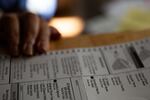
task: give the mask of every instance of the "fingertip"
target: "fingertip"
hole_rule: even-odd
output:
[[[23,46],[23,50],[22,51],[23,55],[28,56],[32,56],[33,54],[33,45],[30,43],[25,43]]]
[[[51,26],[49,27],[51,35],[50,36],[50,40],[54,40],[53,41],[61,39],[61,37],[62,37],[60,32],[55,28]]]
[[[39,48],[39,52],[42,53],[47,53],[49,50],[49,46],[48,45],[47,45],[40,46],[43,48]]]

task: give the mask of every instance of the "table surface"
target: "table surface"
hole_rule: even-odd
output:
[[[122,43],[131,41],[136,40],[142,39],[146,37],[150,37],[150,30],[143,30],[145,31],[130,32],[114,33],[105,34],[89,35],[83,35],[76,37],[64,39],[58,40],[60,41],[51,42],[50,49],[51,50],[58,50],[62,49],[77,48],[92,47],[99,46],[108,45],[118,43]]]

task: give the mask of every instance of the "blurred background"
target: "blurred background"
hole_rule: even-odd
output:
[[[37,14],[46,19],[49,23],[49,25],[51,25],[55,27],[61,32],[63,37],[71,37],[80,35],[85,34],[108,34],[114,32],[134,31],[141,30],[149,29],[150,27],[150,0],[1,0],[0,6],[3,2],[5,4],[4,8],[7,10],[9,8],[18,5],[23,10],[27,10]],[[9,3],[7,2],[10,1]],[[13,2],[18,2],[16,3]]]

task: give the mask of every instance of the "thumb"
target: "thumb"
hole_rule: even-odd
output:
[[[61,39],[61,33],[55,28],[51,26],[49,27],[51,35],[50,36],[50,40],[55,41]]]

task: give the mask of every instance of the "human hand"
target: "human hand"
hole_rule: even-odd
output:
[[[7,45],[9,53],[13,56],[17,56],[21,54],[28,56],[31,56],[35,54],[36,53],[46,53],[49,49],[50,44],[50,40],[56,40],[60,38],[61,36],[61,34],[53,27],[49,27],[47,22],[42,19],[36,15],[31,13],[27,13],[18,14],[14,13],[2,14],[0,21],[0,43]]]

